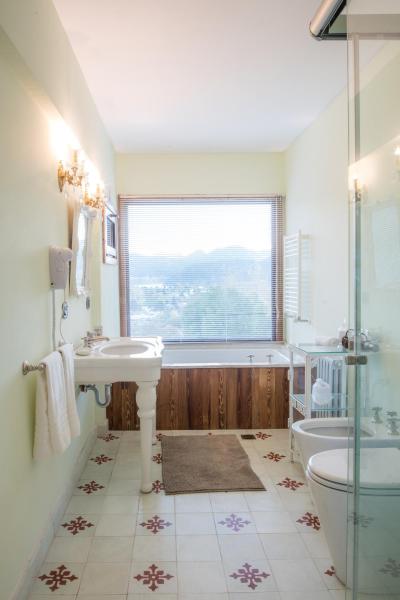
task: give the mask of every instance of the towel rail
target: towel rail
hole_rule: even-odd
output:
[[[24,376],[31,372],[36,371],[42,371],[46,368],[45,364],[41,362],[37,364],[32,364],[27,361],[24,361],[22,365],[22,372]]]

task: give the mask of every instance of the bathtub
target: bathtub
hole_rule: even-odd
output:
[[[185,344],[184,346],[180,345],[167,345],[164,351],[162,364],[163,368],[185,369],[196,368],[221,368],[262,367],[288,367],[289,361],[286,346],[282,345],[269,346],[269,345],[246,346],[238,344],[233,346],[231,345],[206,345],[202,346]]]

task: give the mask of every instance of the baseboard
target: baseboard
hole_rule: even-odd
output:
[[[55,505],[48,522],[41,534],[29,559],[25,568],[22,572],[18,583],[9,600],[27,600],[31,591],[33,580],[37,573],[46,556],[65,511],[77,482],[80,478],[97,438],[97,428],[96,426],[88,436],[86,442],[82,448],[75,464],[71,479],[67,482],[65,488],[56,501]]]

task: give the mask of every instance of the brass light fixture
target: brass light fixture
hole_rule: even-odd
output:
[[[75,187],[81,187],[84,178],[83,163],[79,163],[78,158],[78,151],[73,149],[72,158],[72,163],[70,169],[66,169],[63,164],[62,160],[59,160],[57,173],[59,190],[62,192],[65,184],[67,183]]]
[[[87,189],[87,184],[85,187],[85,192],[83,198],[83,202],[84,204],[93,208],[102,210],[104,208],[105,202],[104,192],[102,190],[99,183],[96,188],[95,196],[89,196]]]

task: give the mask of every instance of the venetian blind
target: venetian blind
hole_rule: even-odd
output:
[[[123,335],[136,336],[160,335],[167,342],[252,340],[281,341],[283,337],[282,316],[282,267],[283,197],[230,198],[146,198],[120,197],[120,239],[121,327]]]

